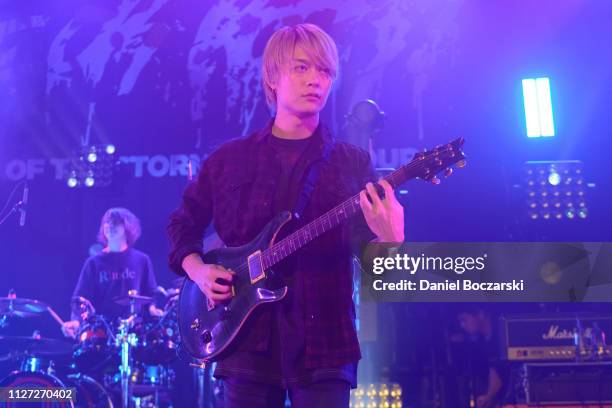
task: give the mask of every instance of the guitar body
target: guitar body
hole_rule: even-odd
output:
[[[182,348],[192,357],[202,360],[215,360],[230,346],[238,333],[256,307],[264,303],[276,302],[284,298],[287,292],[287,286],[275,287],[270,278],[274,274],[272,270],[265,270],[265,276],[252,284],[252,276],[246,266],[247,258],[258,251],[262,251],[271,246],[280,230],[291,218],[290,212],[283,212],[273,218],[253,241],[240,247],[220,248],[206,253],[203,258],[205,263],[220,265],[235,272],[232,283],[235,293],[231,300],[222,303],[211,309],[205,296],[194,282],[188,278],[184,280],[179,299],[178,321]]]

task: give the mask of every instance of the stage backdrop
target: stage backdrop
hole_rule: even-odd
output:
[[[195,164],[225,139],[245,135],[265,124],[270,117],[259,80],[263,48],[271,33],[284,25],[306,22],[317,23],[336,39],[340,53],[340,75],[322,117],[341,139],[346,115],[355,103],[368,97],[377,101],[386,114],[385,128],[374,140],[374,163],[379,167],[394,167],[408,160],[415,151],[464,135],[468,167],[437,187],[418,182],[409,183],[401,200],[406,205],[407,239],[429,241],[453,240],[500,241],[536,236],[552,240],[608,240],[611,225],[605,202],[609,199],[609,108],[612,97],[610,68],[612,27],[608,22],[612,4],[607,1],[568,0],[564,1],[360,0],[230,0],[208,1],[183,0],[41,1],[3,2],[0,19],[0,201],[11,206],[21,197],[20,181],[29,182],[29,201],[26,225],[20,228],[15,214],[0,226],[0,297],[13,287],[18,295],[48,301],[67,318],[69,297],[96,233],[102,211],[111,206],[126,206],[142,219],[143,235],[136,247],[151,254],[160,284],[168,285],[173,277],[166,265],[167,249],[164,227],[187,182],[187,160]],[[523,208],[513,202],[514,172],[528,159],[549,160],[576,159],[584,161],[588,179],[597,185],[589,195],[590,217],[584,222],[528,233],[519,220]],[[109,188],[68,188],[65,181],[66,162],[80,147],[113,143],[122,168]],[[550,140],[526,140],[520,79],[541,75],[551,77],[557,136]],[[34,323],[48,336],[60,336],[58,327],[46,318]]]

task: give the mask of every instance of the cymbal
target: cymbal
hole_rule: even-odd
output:
[[[16,298],[2,297],[0,300],[0,314],[11,316],[24,317],[32,317],[47,311],[48,305],[45,303],[34,299]]]
[[[63,340],[48,338],[37,338],[25,336],[0,336],[0,355],[19,354],[25,354],[37,356],[43,356],[64,355],[72,353],[73,348],[72,344]]]
[[[136,307],[146,305],[152,303],[154,299],[151,297],[139,295],[135,295],[129,294],[130,295],[115,297],[113,300],[114,303],[123,306],[129,306],[133,303]]]

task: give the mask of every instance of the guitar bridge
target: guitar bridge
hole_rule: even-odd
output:
[[[252,254],[247,258],[247,262],[248,266],[251,285],[265,278],[265,273],[262,262],[261,255],[261,249]]]

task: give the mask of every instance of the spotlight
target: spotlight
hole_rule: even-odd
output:
[[[72,172],[67,180],[67,183],[68,187],[73,188],[77,186],[78,184],[78,180],[77,180],[75,172]]]
[[[105,149],[106,153],[110,155],[114,154],[116,150],[114,145],[110,144],[105,147]]]
[[[551,185],[555,186],[559,185],[561,181],[561,177],[556,171],[552,170],[551,171],[548,177],[548,181]],[[572,180],[569,178],[567,179],[566,180],[566,184],[570,182]]]
[[[85,186],[89,187],[93,187],[94,183],[95,185],[95,180],[92,174],[91,176],[87,176],[85,179]]]
[[[91,146],[87,155],[87,161],[91,163],[95,163],[96,162],[98,158],[95,146]]]

